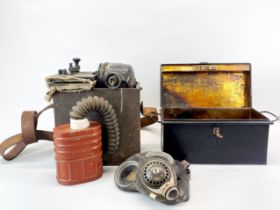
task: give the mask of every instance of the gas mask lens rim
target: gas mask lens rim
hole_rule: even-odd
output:
[[[108,88],[112,89],[116,89],[116,88],[120,87],[122,81],[119,75],[115,73],[110,73],[112,74],[109,74],[105,80],[105,84]],[[111,84],[112,82],[113,80],[113,85]]]
[[[119,166],[115,173],[115,181],[117,185],[118,186],[122,188],[128,188],[132,186],[136,181],[136,177],[138,169],[138,163],[135,161],[127,161],[125,162]]]

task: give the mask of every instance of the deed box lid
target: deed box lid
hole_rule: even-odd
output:
[[[251,63],[201,63],[197,64],[161,64],[161,107],[164,108],[239,108],[244,108],[251,107]]]

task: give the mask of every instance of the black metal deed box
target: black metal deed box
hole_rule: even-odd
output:
[[[162,128],[162,134],[163,150],[179,160],[187,159],[190,163],[213,164],[266,164],[267,160],[267,150],[269,126],[272,122],[259,112],[252,108],[251,97],[251,65],[247,63],[223,64],[204,64],[165,64],[161,66],[161,114],[163,123]]]

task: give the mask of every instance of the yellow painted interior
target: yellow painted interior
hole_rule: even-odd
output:
[[[162,66],[162,74],[163,102],[165,107],[181,107],[183,101],[184,107],[215,108],[238,108],[249,107],[251,106],[250,83],[250,65],[248,64],[236,65],[238,64],[226,65],[209,65],[209,67],[199,67],[196,71],[194,65],[189,66],[187,65],[172,65]]]

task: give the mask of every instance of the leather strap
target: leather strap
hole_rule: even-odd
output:
[[[35,111],[25,111],[22,113],[21,120],[21,125],[22,133],[12,136],[7,139],[0,144],[0,153],[6,161],[7,160],[11,160],[18,156],[28,144],[31,144],[37,142],[37,141],[42,139],[52,141],[53,139],[53,133],[48,131],[38,130],[37,129],[37,124],[39,115],[48,109],[53,108],[53,105],[51,104],[38,113]],[[12,147],[8,152],[7,150],[11,147]]]
[[[23,111],[21,118],[21,126],[22,132],[13,136],[12,136],[5,140],[0,144],[0,153],[5,160],[11,160],[18,156],[24,149],[28,144],[34,143],[39,141],[37,140],[46,140],[53,141],[53,133],[49,131],[37,130],[37,124],[39,116],[45,111],[53,107],[53,103],[39,112],[33,111]],[[143,108],[141,104],[141,112],[144,117],[141,118],[141,128],[145,127],[154,123],[158,121],[158,114],[156,108],[150,107]],[[11,149],[7,151],[10,147]]]
[[[142,114],[144,117],[141,118],[141,128],[148,126],[158,121],[158,114],[156,108],[152,107],[147,107],[143,108],[142,104],[141,106],[141,110]]]

